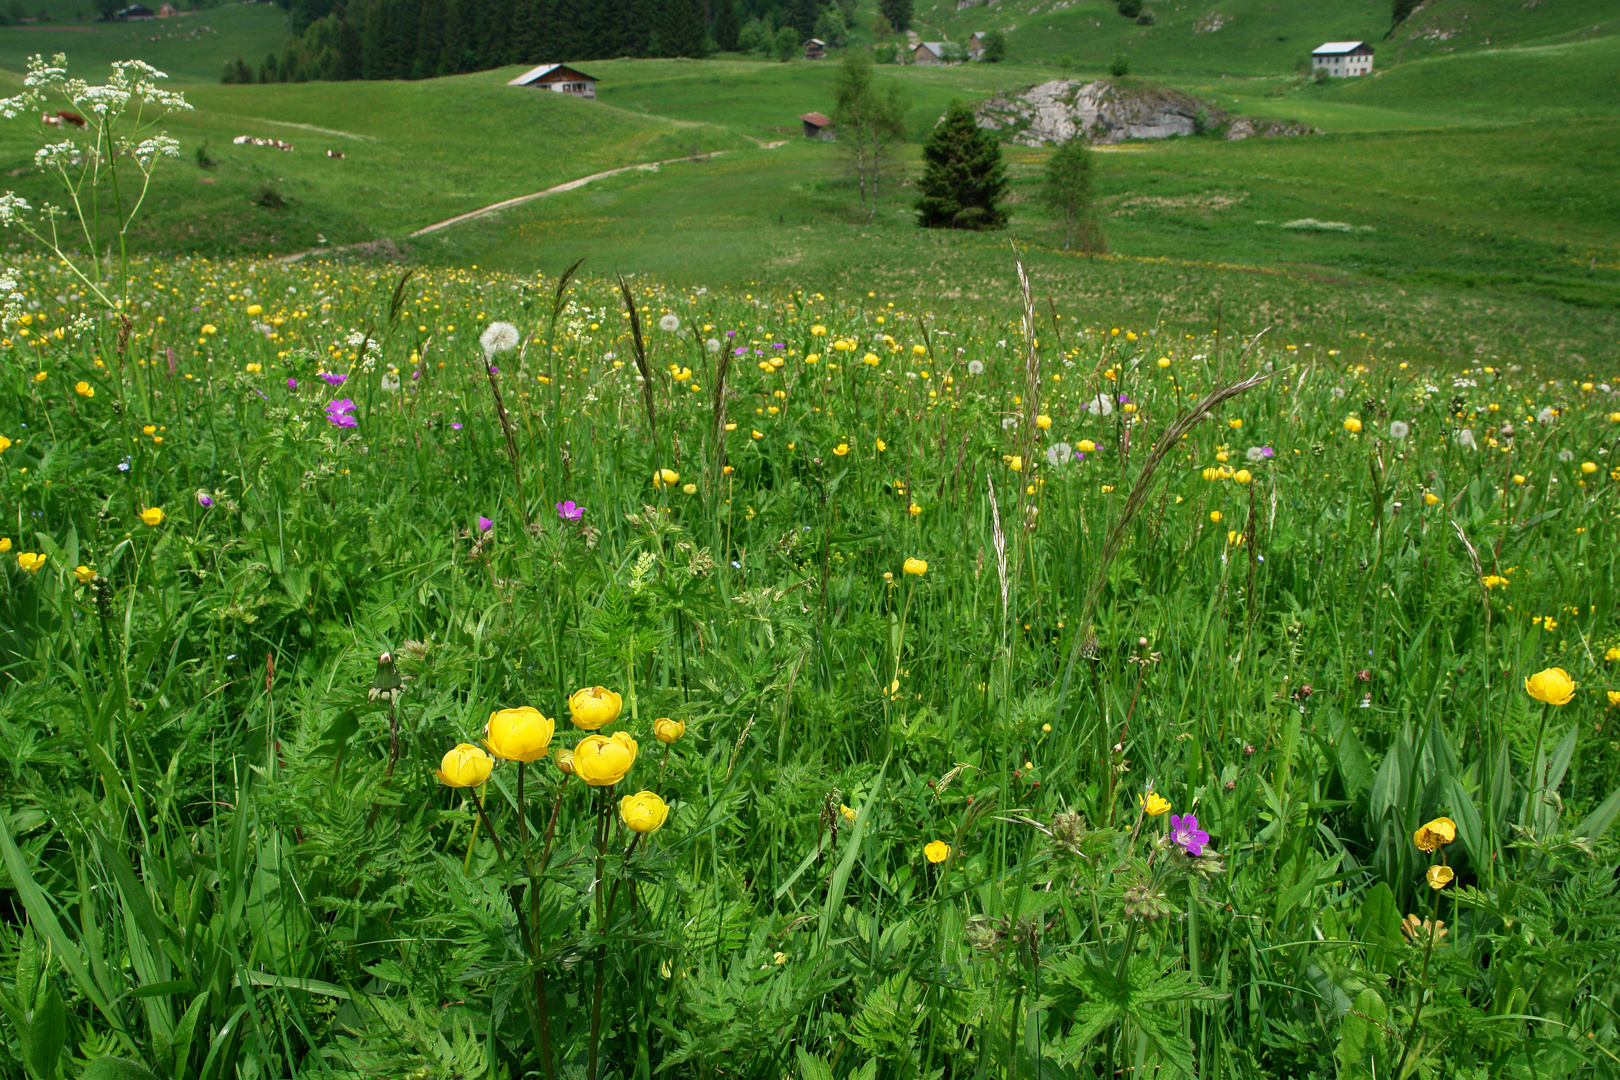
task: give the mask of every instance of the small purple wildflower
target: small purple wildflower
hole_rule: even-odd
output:
[[[298,387],[298,381],[294,377],[290,377],[286,380],[287,384],[287,388],[291,391],[296,391]]]
[[[785,349],[786,347],[785,343],[772,343],[771,347],[775,349]]]
[[[1273,448],[1269,446],[1261,447],[1261,452],[1264,457],[1269,459],[1275,456],[1275,452]]]
[[[481,515],[477,520],[477,524],[480,531],[486,532],[492,530],[494,523],[492,519]]]
[[[733,351],[733,355],[736,356],[746,355],[749,351],[748,347],[744,346],[740,346]]]
[[[343,384],[349,377],[345,374],[338,374],[327,372],[320,372],[319,377],[330,385],[335,387]]]
[[[1170,821],[1170,837],[1173,842],[1181,846],[1188,855],[1196,857],[1201,855],[1204,847],[1210,840],[1209,834],[1199,828],[1196,816],[1189,814],[1179,817],[1172,815]]]
[[[585,511],[584,507],[579,506],[571,499],[555,504],[559,518],[566,521],[576,521],[581,519]]]
[[[1126,394],[1119,394],[1117,399],[1119,404],[1130,404],[1131,400]]]
[[[489,367],[489,373],[493,375],[500,375],[500,368],[496,365],[491,364]]]
[[[461,431],[464,425],[458,421],[453,421],[450,426],[453,431]]]
[[[729,330],[725,332],[725,336],[728,338],[734,337],[736,334],[736,330]]]
[[[208,494],[204,492],[198,492],[196,497],[199,506],[205,509],[211,509],[215,504],[215,500]]]
[[[352,399],[345,398],[332,401],[325,408],[326,415],[332,425],[341,428],[353,428],[357,426],[357,420],[353,413],[355,405]]]

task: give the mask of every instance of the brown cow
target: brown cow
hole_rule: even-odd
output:
[[[83,116],[75,112],[63,110],[58,110],[55,115],[59,120],[72,125],[76,128],[81,129],[85,128],[87,121]]]

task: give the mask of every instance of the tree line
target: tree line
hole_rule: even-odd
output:
[[[241,56],[227,64],[222,81],[239,82],[429,78],[519,64],[623,57],[701,57],[715,51],[736,51],[748,28],[768,27],[774,36],[798,45],[821,30],[845,26],[855,7],[851,0],[417,0],[276,0],[288,12],[291,35],[282,52],[268,55],[256,70]]]

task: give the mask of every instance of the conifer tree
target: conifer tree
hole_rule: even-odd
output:
[[[888,20],[894,31],[903,32],[910,28],[913,16],[913,0],[879,0],[879,11]]]
[[[722,51],[737,51],[738,39],[741,29],[741,20],[737,9],[736,0],[719,0],[714,20],[713,37],[718,48]]]
[[[1007,188],[1008,182],[999,142],[993,132],[979,128],[970,109],[955,101],[924,144],[925,172],[919,184],[920,194],[915,204],[919,226],[929,228],[989,229],[1003,227],[1007,215],[995,205]]]

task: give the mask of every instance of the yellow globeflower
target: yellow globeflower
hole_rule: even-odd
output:
[[[4,436],[0,436],[0,452],[3,452],[12,445],[12,441],[8,438]]]
[[[246,309],[246,314],[251,317],[261,315],[263,310],[262,306],[256,303],[249,305]]]
[[[485,745],[497,756],[506,760],[525,762],[535,761],[547,754],[555,726],[554,720],[546,717],[533,707],[526,706],[492,712],[485,729]]]
[[[678,472],[665,468],[663,469],[655,470],[653,479],[655,488],[670,487],[679,482],[680,477]]]
[[[1620,691],[1610,689],[1607,693],[1608,704],[1612,707],[1620,707]]]
[[[1007,460],[1008,467],[1013,471],[1017,472],[1021,472],[1023,468],[1023,461],[1021,455],[1010,455]]]
[[[10,551],[12,546],[12,542],[9,537],[0,537],[0,554],[6,553]]]
[[[1088,439],[1082,439],[1076,446],[1077,450],[1083,453],[1090,453],[1096,451],[1096,446],[1094,442]]]
[[[867,352],[862,359],[863,363],[869,366],[878,366],[881,362],[879,357],[875,353]]]
[[[1045,414],[1041,414],[1036,416],[1036,423],[1037,427],[1043,430],[1050,429],[1052,425],[1052,421],[1050,416]]]
[[[1598,471],[1598,467],[1595,462],[1587,461],[1581,464],[1580,468],[1583,474],[1590,475]]]
[[[1606,661],[1620,661],[1620,645],[1609,647],[1604,656]],[[6,548],[0,547],[0,551],[6,550]]]
[[[164,511],[159,508],[154,507],[150,507],[141,511],[139,516],[143,522],[149,526],[155,527],[161,524],[165,517]]]
[[[587,736],[576,745],[573,752],[573,767],[575,774],[592,786],[611,786],[623,779],[633,765],[637,754],[637,745],[627,733],[620,731],[610,737],[599,735]]]
[[[1535,699],[1551,705],[1565,705],[1573,698],[1575,684],[1564,669],[1555,667],[1538,672],[1524,681],[1526,692]]]
[[[1358,417],[1349,417],[1343,421],[1343,426],[1346,431],[1353,433],[1359,433],[1362,429],[1362,423]]]
[[[1223,513],[1219,510],[1212,510],[1209,515],[1209,520],[1213,523],[1219,523],[1223,518]]]
[[[1427,881],[1431,888],[1437,890],[1442,889],[1454,879],[1454,871],[1448,866],[1442,864],[1429,867],[1426,873]]]
[[[1430,853],[1456,840],[1456,826],[1454,821],[1447,817],[1439,817],[1419,827],[1413,834],[1414,844],[1423,852]]]
[[[1145,796],[1139,796],[1139,804],[1148,816],[1159,816],[1171,810],[1171,803],[1156,792],[1149,791]]]
[[[656,740],[666,744],[671,744],[681,738],[685,732],[685,722],[662,717],[655,720],[653,730]]]
[[[919,576],[925,575],[928,569],[928,563],[924,560],[913,557],[908,557],[903,564],[903,572],[908,575]]]
[[[443,785],[454,788],[476,787],[487,780],[493,768],[494,760],[480,748],[468,743],[460,743],[443,756],[440,767],[434,774]]]
[[[86,398],[94,398],[96,389],[87,382],[81,380],[75,384],[74,391],[79,395]]]
[[[651,791],[643,791],[632,795],[627,795],[620,799],[620,814],[625,824],[633,831],[644,834],[656,831],[664,824],[668,817],[669,807],[657,794]]]
[[[87,584],[93,581],[96,577],[96,573],[93,569],[86,565],[81,565],[75,568],[74,574],[77,580],[81,583]]]
[[[572,722],[577,726],[588,731],[595,731],[617,719],[622,709],[621,695],[599,686],[577,690],[568,701]]]
[[[940,840],[935,840],[925,846],[924,851],[925,856],[929,862],[935,864],[942,863],[950,857],[951,853],[950,845]]]
[[[45,564],[48,558],[44,555],[32,552],[22,552],[17,557],[17,563],[21,569],[30,573],[37,573]]]

